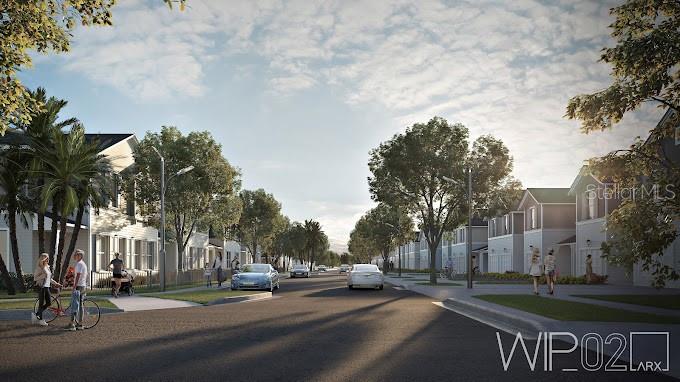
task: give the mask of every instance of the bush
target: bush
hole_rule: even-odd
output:
[[[34,282],[33,274],[23,274],[24,284],[29,291],[32,287]],[[16,287],[18,283],[16,282],[18,281],[17,274],[14,272],[9,272],[10,277]],[[7,290],[7,286],[5,285],[4,280],[3,278],[0,278],[0,290]]]

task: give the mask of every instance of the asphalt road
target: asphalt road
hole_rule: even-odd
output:
[[[283,280],[275,298],[258,302],[105,315],[95,329],[78,332],[65,332],[54,327],[46,328],[31,326],[24,322],[0,322],[0,381],[75,381],[106,380],[115,381],[153,380],[176,381],[186,380],[261,381],[502,381],[509,380],[634,381],[671,380],[663,375],[646,373],[562,372],[531,372],[519,352],[507,372],[503,371],[495,329],[434,305],[431,299],[411,292],[386,287],[383,291],[345,289],[344,277],[333,274],[304,279]],[[556,357],[554,368],[580,367],[580,354]],[[512,336],[503,333],[501,337],[507,351],[513,340]],[[543,359],[541,350],[536,369],[543,369]]]

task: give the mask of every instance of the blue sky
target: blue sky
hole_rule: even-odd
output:
[[[629,145],[635,136],[644,135],[660,112],[654,109],[630,116],[614,131],[583,136],[576,123],[563,118],[568,97],[603,88],[608,82],[609,67],[597,62],[600,48],[610,43],[607,27],[612,21],[607,10],[614,4],[590,1],[513,2],[461,1],[191,1],[186,12],[170,11],[159,1],[123,1],[114,8],[114,28],[77,28],[71,53],[36,57],[34,67],[23,72],[20,77],[28,87],[44,86],[50,94],[70,101],[63,117],[77,116],[90,132],[112,133],[158,131],[161,125],[175,125],[184,131],[209,130],[222,145],[225,158],[242,169],[244,188],[264,188],[282,202],[284,213],[297,220],[312,218],[320,220],[336,249],[342,249],[357,218],[372,205],[366,184],[368,151],[414,122],[423,122],[435,115],[469,126],[473,137],[490,132],[504,140],[515,158],[515,175],[528,187],[569,187],[584,159]]]

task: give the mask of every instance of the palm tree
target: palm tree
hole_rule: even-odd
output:
[[[5,218],[9,227],[10,245],[17,278],[16,283],[20,292],[26,291],[20,257],[17,236],[17,216],[21,217],[25,225],[28,225],[26,219],[25,214],[30,208],[30,204],[26,194],[27,178],[27,171],[28,155],[26,149],[19,146],[12,146],[0,154],[0,188],[4,190],[4,194],[0,194],[0,211],[6,210]]]
[[[36,143],[36,152],[41,158],[41,169],[36,171],[43,176],[45,181],[41,191],[41,197],[42,203],[40,208],[43,212],[47,209],[50,199],[53,205],[53,221],[59,216],[59,242],[56,253],[55,275],[59,275],[62,281],[71,253],[69,252],[62,265],[67,225],[67,217],[77,209],[82,216],[89,201],[98,201],[91,196],[107,187],[103,179],[107,173],[108,159],[99,154],[98,145],[89,143],[85,139],[84,130],[81,125],[75,124],[67,135],[59,131],[52,131],[52,145]],[[72,243],[76,240],[80,224],[76,224],[72,237]],[[52,236],[52,242],[56,241],[54,230]]]
[[[311,269],[316,259],[316,254],[324,250],[328,243],[327,237],[323,231],[319,222],[312,220],[305,220],[304,229],[305,227],[306,244],[306,248],[309,252],[309,265]]]

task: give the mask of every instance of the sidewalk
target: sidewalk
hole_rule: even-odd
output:
[[[417,285],[423,279],[405,279],[386,276],[385,281],[389,283],[430,297],[436,300],[435,304],[513,335],[520,332],[524,338],[536,339],[540,332],[570,332],[580,340],[586,333],[596,333],[604,338],[613,333],[620,333],[629,338],[630,333],[639,332],[669,332],[669,346],[675,349],[680,341],[680,325],[668,325],[627,322],[602,322],[562,321],[477,299],[472,296],[490,294],[532,294],[531,284],[475,284],[472,289],[466,289],[466,281],[438,279],[439,282],[455,282],[463,286],[437,286]],[[557,285],[554,296],[547,296],[547,287],[542,285],[542,296],[625,310],[670,316],[680,317],[680,311],[575,297],[571,295],[606,294],[680,294],[678,290],[659,290],[649,287],[602,285]],[[666,349],[650,344],[636,345],[633,361],[642,362],[651,359],[666,359]],[[669,351],[669,371],[665,373],[680,378],[680,351]],[[611,356],[619,349],[611,344],[604,347],[603,352]],[[624,362],[629,360],[630,354],[627,346],[619,359]]]
[[[198,306],[200,306],[200,304],[184,301],[164,299],[152,297],[146,297],[138,295],[134,295],[132,296],[122,296],[118,298],[109,297],[108,300],[119,308],[126,312],[165,309]]]

